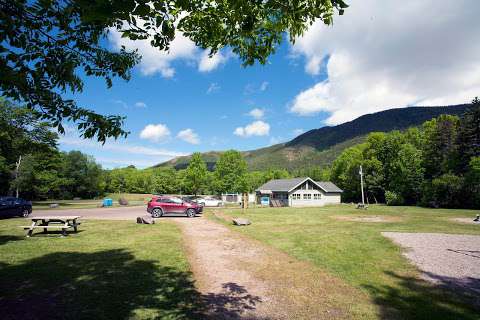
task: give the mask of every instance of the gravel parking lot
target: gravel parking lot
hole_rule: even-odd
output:
[[[431,233],[409,233],[383,232],[382,234],[390,239],[395,243],[406,249],[404,255],[418,267],[423,273],[424,279],[454,288],[470,291],[475,294],[480,294],[480,236],[470,235],[437,234]]]

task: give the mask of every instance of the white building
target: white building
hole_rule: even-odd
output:
[[[343,191],[331,182],[321,182],[315,181],[308,177],[303,178],[279,179],[269,181],[256,190],[257,202],[262,205],[279,206],[306,207],[322,206],[328,204],[337,204],[341,203],[341,194]]]

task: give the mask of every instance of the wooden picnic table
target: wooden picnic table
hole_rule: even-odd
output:
[[[67,235],[67,229],[73,228],[76,233],[78,230],[78,226],[81,223],[76,221],[82,216],[37,216],[28,218],[32,221],[31,226],[22,226],[27,232],[26,237],[32,236],[34,229],[39,228],[43,228],[43,232],[47,233],[48,229],[60,229],[62,233],[62,237]]]

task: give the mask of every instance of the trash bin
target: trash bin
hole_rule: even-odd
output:
[[[104,207],[108,207],[113,205],[113,200],[109,198],[105,198],[103,201],[103,205]]]

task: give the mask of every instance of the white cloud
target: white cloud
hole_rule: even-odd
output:
[[[200,142],[200,140],[198,134],[193,131],[193,130],[189,128],[187,129],[182,130],[177,134],[177,138],[181,139],[182,140],[191,144],[199,144]]]
[[[244,127],[237,127],[234,132],[234,134],[241,137],[260,136],[265,136],[269,134],[270,129],[270,125],[267,123],[263,121],[255,121],[250,124]]]
[[[292,131],[292,132],[294,136],[296,136],[300,135],[305,132],[303,129],[299,128],[295,129]]]
[[[134,106],[138,108],[145,108],[147,107],[146,103],[142,102],[143,101],[139,101],[135,103]]]
[[[208,50],[204,50],[200,57],[200,59],[198,65],[198,70],[201,72],[209,72],[216,69],[217,68],[222,64],[226,63],[228,59],[228,55],[225,55],[220,52],[217,53],[211,57],[209,56],[209,52]]]
[[[170,44],[170,50],[167,52],[151,46],[150,42],[151,38],[144,40],[137,40],[133,41],[127,38],[122,38],[120,33],[114,29],[110,29],[109,36],[109,40],[115,48],[120,49],[122,45],[128,50],[133,50],[137,49],[142,58],[139,65],[141,72],[145,75],[151,75],[159,73],[166,78],[172,78],[175,74],[175,70],[172,64],[175,60],[183,60],[190,64],[198,64],[198,70],[201,72],[209,72],[215,69],[222,64],[226,63],[230,55],[219,52],[210,58],[208,54],[209,50],[202,50],[180,32],[175,32],[175,38]]]
[[[84,139],[72,136],[60,136],[59,141],[60,144],[68,145],[73,146],[78,146],[103,150],[140,155],[150,156],[171,157],[169,158],[186,155],[184,153],[162,149],[153,148],[135,145],[132,145],[123,141],[123,142],[113,140],[109,140],[103,145],[100,143],[93,140]]]
[[[266,91],[268,87],[269,83],[270,82],[265,81],[261,83],[259,90],[262,91]]]
[[[162,124],[149,124],[142,130],[140,134],[140,138],[145,139],[156,142],[160,141],[162,139],[166,138],[170,136],[170,131],[166,125]]]
[[[330,28],[317,21],[292,48],[293,55],[303,55],[306,59],[305,71],[315,76],[326,70],[329,78],[299,93],[292,102],[289,110],[300,115],[311,115],[320,112],[330,112],[326,124],[337,124],[351,120],[363,114],[375,112],[394,107],[402,107],[410,105],[444,105],[468,102],[480,92],[480,42],[478,36],[480,21],[477,14],[480,9],[480,2],[476,0],[406,0],[400,4],[394,1],[365,0],[351,3],[344,16],[335,16],[335,24]]]
[[[247,114],[256,119],[260,119],[264,117],[265,113],[265,110],[263,109],[258,108],[254,108]]]
[[[221,87],[217,84],[219,83],[211,83],[208,88],[206,92],[208,94],[209,94],[219,91]]]

